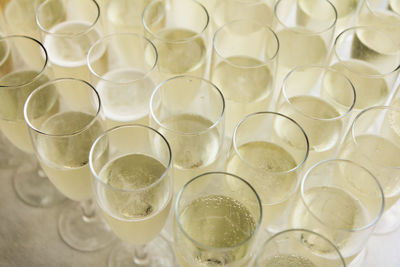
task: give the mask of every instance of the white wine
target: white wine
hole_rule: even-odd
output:
[[[214,168],[217,160],[220,148],[220,134],[217,127],[210,128],[214,123],[202,116],[193,114],[180,114],[182,115],[173,116],[161,122],[162,126],[158,130],[161,134],[165,136],[171,146],[172,152],[174,156],[174,183],[176,192],[188,181],[196,175],[205,172]]]
[[[385,210],[387,210],[400,198],[400,182],[398,178],[399,172],[397,169],[400,167],[400,159],[398,156],[400,152],[400,147],[388,139],[379,136],[368,134],[356,136],[356,144],[354,144],[352,140],[343,144],[342,148],[338,155],[342,158],[349,159],[359,163],[359,164],[367,167],[376,177],[382,186],[385,197]]]
[[[395,12],[400,15],[400,1],[398,0],[389,0],[389,8]]]
[[[296,28],[290,28],[282,30],[277,33],[280,45],[280,52],[277,76],[280,82],[287,73],[294,68],[294,67],[307,64],[314,64],[321,65],[327,60],[328,49],[324,41],[321,36],[311,34],[311,33],[304,29],[298,27]]]
[[[20,71],[12,72],[0,78],[0,85],[9,86],[9,88],[5,87],[0,89],[0,128],[8,139],[16,146],[20,149],[26,152],[33,153],[33,149],[24,117],[23,112],[25,102],[31,92],[41,85],[49,81],[49,77],[44,74],[40,74],[38,71],[32,70],[22,70]],[[36,117],[38,117],[54,105],[56,99],[55,94],[50,92],[44,96],[43,106],[40,106],[43,112],[38,110]],[[13,87],[13,85],[21,85],[23,86]]]
[[[340,113],[330,104],[324,100],[313,96],[303,95],[298,95],[300,96],[291,97],[278,108],[278,112],[286,115],[299,123],[304,130],[309,140],[310,146],[310,153],[308,161],[308,166],[313,161],[321,160],[330,156],[340,140],[342,128],[342,123],[340,119],[334,119],[340,117]],[[291,131],[292,125],[282,120],[277,120],[274,126],[277,135],[291,141],[293,145],[299,148],[304,148],[304,136],[299,135],[298,132]]]
[[[172,29],[166,29],[157,33],[157,39],[153,40],[157,49],[159,57],[159,61],[158,66],[160,71],[167,75],[191,74],[192,75],[203,76],[206,58],[206,48],[204,40],[198,33],[186,29],[174,28]],[[149,62],[154,62],[153,58],[149,56]],[[152,47],[148,48],[152,50]]]
[[[263,207],[263,225],[267,226],[281,215],[287,206],[290,197],[294,192],[297,187],[297,171],[288,172],[296,168],[297,164],[290,153],[280,146],[273,143],[262,141],[256,141],[243,144],[237,148],[237,152],[227,161],[227,172],[232,173],[244,178],[253,186],[260,196]],[[235,188],[235,184],[229,184],[229,186]]]
[[[211,75],[211,80],[222,92],[226,101],[226,135],[231,135],[235,126],[246,115],[261,110],[265,110],[268,108],[269,98],[272,92],[274,84],[273,78],[274,74],[266,64],[258,59],[244,56],[236,56],[234,57],[229,57],[217,64],[213,69]]]
[[[314,264],[311,260],[303,256],[286,254],[279,254],[281,255],[276,255],[269,258],[258,264],[259,267],[318,267],[318,266]]]
[[[291,215],[291,226],[294,228],[306,228],[318,232],[334,243],[341,252],[344,258],[349,258],[354,257],[358,246],[356,242],[360,241],[352,230],[361,228],[367,225],[369,217],[366,209],[360,201],[342,189],[335,187],[318,186],[305,190],[303,200],[299,199],[295,202]],[[310,237],[303,235],[304,243],[309,245],[312,250],[317,254],[321,256],[328,255],[333,252],[333,247],[327,244],[316,242]],[[307,202],[307,207],[303,204]]]
[[[355,109],[362,109],[376,105],[383,104],[386,100],[390,92],[387,82],[385,80],[377,70],[371,65],[358,60],[347,60],[349,61],[340,62],[333,64],[331,67],[337,70],[341,73],[347,76],[352,83],[356,91],[356,98]],[[335,73],[331,72],[326,75],[324,86],[331,95],[335,95],[334,92],[337,85],[335,77]],[[338,96],[337,99],[345,99],[346,96]]]
[[[160,162],[154,158],[143,154],[126,154],[107,163],[100,172],[99,177],[105,184],[112,187],[112,189],[100,184],[96,185],[96,191],[98,192],[99,202],[106,220],[115,233],[123,240],[136,244],[144,244],[153,239],[161,230],[165,223],[169,213],[172,196],[172,189],[168,177],[164,177],[162,181],[148,190],[144,189],[156,182],[161,178],[167,168]],[[143,191],[133,191],[133,190],[143,189]]]
[[[39,134],[36,138],[36,146],[40,162],[43,169],[53,184],[66,196],[71,199],[78,201],[89,199],[92,195],[91,174],[88,163],[89,152],[92,144],[95,140],[103,131],[103,127],[99,121],[93,121],[95,117],[86,113],[70,111],[53,115],[46,120],[39,130],[47,134]]]
[[[11,69],[12,65],[12,57],[10,57],[10,49],[6,41],[1,41],[0,44],[0,77],[7,74]]]
[[[102,80],[97,84],[96,88],[99,93],[104,108],[104,112],[107,119],[107,127],[110,128],[118,125],[135,122],[147,125],[148,123],[149,103],[151,95],[155,87],[155,83],[144,73],[132,68],[124,68],[122,69],[118,69],[108,72],[102,76]],[[108,82],[109,81],[116,81],[116,83]]]
[[[49,59],[53,67],[55,75],[58,77],[70,77],[88,80],[89,76],[89,70],[87,66],[86,59],[87,54],[90,48],[100,37],[100,33],[95,29],[88,30],[91,26],[89,23],[81,21],[68,21],[57,24],[48,31],[52,34],[46,34],[43,43],[48,52]],[[101,58],[105,51],[105,46],[103,50],[97,48],[98,54],[93,56],[93,61]],[[57,36],[57,34],[68,34],[72,35],[75,33],[80,35],[71,37],[63,36],[65,37]],[[85,34],[81,34],[83,32],[87,32]]]
[[[178,215],[180,223],[183,229],[192,239],[205,246],[212,248],[232,248],[230,252],[209,251],[205,251],[193,244],[177,229],[175,229],[175,245],[179,263],[184,267],[198,264],[201,266],[218,265],[237,266],[234,264],[247,256],[252,245],[248,242],[237,246],[252,236],[256,228],[256,223],[254,218],[248,209],[241,203],[236,200],[226,196],[218,195],[210,195],[197,198],[183,208]],[[249,266],[245,264],[242,266]]]

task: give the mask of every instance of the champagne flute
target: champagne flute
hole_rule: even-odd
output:
[[[221,172],[208,172],[200,175],[190,180],[179,192],[175,205],[174,246],[178,261],[181,267],[221,266],[240,267],[250,266],[253,246],[262,218],[262,207],[261,202],[256,192],[251,185],[241,178],[232,174]],[[235,184],[235,188],[233,189],[229,184]]]
[[[227,172],[238,175],[254,186],[260,197],[263,209],[263,216],[262,227],[269,232],[278,232],[284,229],[287,225],[287,209],[297,192],[300,179],[309,151],[309,145],[307,136],[299,124],[290,118],[278,113],[270,112],[257,112],[249,115],[243,118],[236,127],[234,132],[232,145],[229,158],[226,164],[226,168]],[[236,188],[236,184],[232,184],[232,190]]]
[[[96,212],[95,206],[92,200],[92,189],[91,174],[88,163],[90,147],[95,140],[103,131],[104,120],[99,96],[96,90],[87,82],[71,78],[60,78],[48,82],[40,86],[29,95],[24,107],[24,116],[27,123],[36,155],[44,171],[58,190],[71,200],[78,201],[67,206],[60,215],[58,223],[58,229],[61,237],[69,246],[80,251],[92,251],[100,249],[110,244],[114,237],[101,218]],[[61,91],[68,91],[67,97]],[[80,98],[86,96],[85,102]]]
[[[278,22],[276,30],[280,45],[280,56],[278,62],[277,81],[280,88],[283,77],[291,70],[297,66],[308,64],[315,64],[322,65],[326,63],[331,46],[337,19],[337,13],[335,8],[329,0],[278,0],[274,7],[274,13]]]
[[[207,40],[207,36],[209,25],[209,15],[205,7],[195,0],[185,0],[163,1],[157,0],[151,2],[145,9],[143,13],[143,23],[145,31],[145,36],[149,38],[155,45],[158,51],[159,61],[158,67],[164,79],[177,75],[187,74],[202,77],[204,76],[208,59],[209,40]],[[153,61],[153,57],[149,56],[149,60]]]
[[[136,124],[115,127],[107,131],[98,138],[93,145],[89,157],[90,167],[93,175],[94,193],[98,204],[107,223],[119,238],[128,243],[135,245],[135,249],[123,244],[116,246],[111,253],[109,260],[109,266],[175,266],[174,254],[171,246],[162,236],[158,236],[168,217],[173,196],[173,188],[171,170],[172,163],[171,150],[167,141],[159,132],[147,126]],[[125,138],[131,135],[135,138]]]
[[[340,142],[350,119],[351,113],[356,101],[356,95],[354,87],[347,77],[334,69],[327,67],[311,65],[306,65],[295,68],[285,77],[282,88],[278,98],[276,111],[286,115],[299,123],[306,133],[310,143],[310,152],[307,160],[305,169],[307,169],[318,161],[334,156]],[[290,137],[290,140],[297,140],[296,135],[290,132],[281,132],[285,127],[277,127],[277,134],[280,135]]]
[[[392,36],[385,31],[373,26],[360,26],[350,28],[345,30],[339,34],[334,43],[330,65],[333,68],[346,75],[355,87],[357,98],[354,109],[361,110],[376,105],[381,105],[385,103],[394,89],[393,88],[399,73],[400,50],[398,45],[395,41]]]
[[[340,251],[347,264],[359,262],[363,260],[365,245],[382,214],[384,207],[384,200],[382,188],[375,176],[364,167],[352,161],[340,159],[332,159],[319,162],[310,168],[305,174],[300,187],[300,191],[291,211],[290,223],[292,228],[305,228],[321,234],[334,243]],[[327,257],[333,252],[332,248],[319,242],[309,235],[304,235],[303,242],[312,248],[316,254]]]
[[[151,97],[150,104],[150,126],[156,129],[165,136],[171,146],[172,152],[174,156],[173,164],[174,174],[174,185],[176,194],[186,182],[192,177],[209,170],[222,169],[222,165],[224,160],[223,156],[224,134],[224,111],[225,105],[223,96],[217,87],[210,82],[201,78],[189,76],[177,76],[165,81],[158,85]]]
[[[330,267],[346,267],[346,264],[338,248],[329,240],[325,237],[315,232],[305,229],[289,229],[284,231],[277,233],[266,240],[257,254],[255,262],[255,267],[295,267],[299,266],[306,267],[315,267],[319,266]],[[331,252],[324,255],[319,253],[314,250],[313,246],[306,242],[305,235],[314,242],[324,247]]]
[[[212,60],[210,73],[212,82],[222,91],[226,100],[226,115],[225,132],[226,136],[231,137],[235,126],[247,114],[261,110],[266,110],[270,103],[272,97],[275,84],[275,78],[279,46],[278,38],[272,29],[252,20],[248,19],[246,20],[236,20],[228,23],[219,28],[215,34],[213,39]]]
[[[135,122],[148,125],[149,104],[151,95],[159,80],[157,69],[158,56],[155,46],[147,39],[141,35],[130,33],[118,33],[105,36],[100,39],[90,48],[87,59],[88,65],[91,72],[91,81],[100,95],[106,118],[107,128],[111,128],[118,125]],[[145,57],[145,50],[150,55],[150,47],[154,61],[148,62]],[[98,60],[99,51],[105,51],[106,61]]]
[[[400,221],[398,216],[399,208],[395,203],[400,199],[400,182],[398,178],[400,174],[400,161],[398,155],[400,151],[400,136],[399,125],[400,111],[398,107],[384,106],[375,106],[364,110],[359,113],[353,122],[339,150],[339,157],[346,158],[355,161],[369,169],[377,178],[381,184],[385,195],[385,212],[375,229],[375,233],[380,234],[386,234],[396,229],[400,226]]]
[[[40,169],[37,161],[33,155],[33,148],[29,137],[28,130],[23,114],[23,106],[29,94],[37,87],[48,81],[52,78],[52,72],[48,65],[46,50],[40,42],[28,36],[14,35],[0,37],[0,128],[3,134],[17,149],[10,149],[13,159],[5,162],[17,166],[13,181],[15,190],[20,199],[31,206],[42,207],[53,205],[64,199],[57,191]],[[20,53],[19,47],[29,47],[35,53],[31,53],[29,57]],[[49,103],[51,104],[52,95],[48,94]],[[37,114],[41,116],[45,114]]]
[[[86,62],[86,57],[89,49],[102,35],[102,31],[100,21],[100,10],[99,6],[95,0],[66,0],[62,2],[60,9],[58,6],[60,0],[46,0],[37,8],[36,15],[36,21],[39,28],[42,41],[48,52],[49,56],[49,60],[53,67],[56,77],[71,77],[85,80],[89,80],[89,71]],[[99,60],[103,55],[105,50],[100,50],[96,56]]]

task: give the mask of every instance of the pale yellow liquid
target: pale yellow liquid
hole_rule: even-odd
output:
[[[213,124],[211,121],[202,116],[191,114],[183,114],[171,117],[161,122],[164,127],[157,129],[168,141],[172,150],[174,166],[174,185],[176,193],[188,181],[195,176],[199,174],[216,168],[217,160],[220,148],[220,135],[216,127],[209,129]],[[185,134],[178,134],[180,133],[187,133]]]
[[[226,168],[227,172],[235,174],[242,177],[252,185],[258,193],[261,199],[263,206],[263,225],[267,227],[282,214],[288,205],[290,196],[294,193],[297,186],[297,172],[282,173],[293,169],[298,165],[290,153],[280,146],[273,143],[261,141],[256,141],[244,144],[238,147],[237,152],[228,161]],[[229,186],[235,188],[235,184],[230,183]]]
[[[319,186],[308,189],[304,194],[304,200],[308,206],[308,210],[304,205],[303,201],[299,199],[296,201],[291,214],[291,223],[293,228],[306,228],[321,234],[333,242],[341,252],[344,258],[353,258],[358,251],[359,247],[357,237],[351,230],[360,228],[366,225],[368,221],[368,215],[366,210],[362,203],[344,190],[334,187]],[[307,239],[307,235],[303,235],[304,243],[309,245],[313,252],[321,256],[327,256],[335,250],[330,244],[315,242],[311,237]],[[315,217],[319,218],[318,222]]]
[[[333,119],[340,116],[339,112],[334,107],[324,100],[313,96],[300,95],[300,96],[291,97],[278,108],[278,112],[285,114],[301,125],[307,135],[310,145],[310,154],[307,163],[308,167],[313,162],[325,159],[333,154],[335,148],[340,140],[342,128],[342,123],[340,119]],[[304,148],[304,136],[298,134],[298,132],[291,131],[292,126],[282,120],[277,120],[275,126],[275,130],[278,136],[290,141],[299,148]]]
[[[383,189],[385,197],[385,210],[387,210],[400,198],[400,178],[398,169],[400,166],[400,157],[398,156],[400,152],[400,147],[391,141],[382,137],[367,134],[365,135],[361,135],[356,138],[357,146],[351,140],[343,145],[339,155],[342,158],[353,160],[366,167],[374,174],[379,181]]]
[[[158,63],[159,70],[167,77],[182,74],[189,74],[199,76],[203,76],[206,58],[206,48],[204,40],[201,36],[196,36],[199,34],[197,33],[186,29],[175,28],[171,29],[166,29],[157,33],[157,39],[153,41],[157,49],[159,62]],[[153,58],[149,58],[149,62],[154,62]]]
[[[31,92],[39,86],[49,81],[48,76],[41,74],[39,77],[39,72],[32,70],[23,70],[10,73],[0,78],[0,85],[15,85],[28,83],[24,86],[7,88],[0,88],[0,128],[5,136],[16,146],[20,149],[26,152],[33,153],[33,149],[29,135],[26,123],[24,119],[23,110],[25,102]],[[44,111],[55,103],[55,95],[51,93],[45,96],[48,97],[48,101],[43,102],[46,106],[41,107]],[[36,79],[33,82],[29,83],[32,79]]]
[[[278,71],[277,77],[279,81],[282,81],[284,76],[292,69],[297,66],[308,64],[323,64],[327,58],[328,49],[324,41],[320,36],[307,33],[301,33],[302,29],[300,28],[289,28],[278,32],[277,34],[280,45]]]
[[[400,15],[400,1],[398,0],[389,0],[389,5],[391,9],[395,12]]]
[[[40,162],[43,169],[53,184],[66,196],[71,199],[78,201],[89,199],[92,195],[91,174],[88,163],[88,157],[91,146],[95,140],[103,131],[100,123],[96,120],[89,128],[78,134],[72,135],[67,138],[57,137],[53,137],[45,135],[37,135],[37,150]],[[73,134],[89,124],[95,116],[80,112],[66,112],[57,114],[47,119],[42,125],[41,130],[46,133],[55,134]]]
[[[106,118],[107,128],[111,128],[118,125],[130,123],[138,123],[148,125],[148,120],[149,104],[151,95],[155,87],[155,83],[150,78],[145,76],[146,74],[135,69],[129,68],[124,68],[108,72],[102,76],[102,80],[97,84],[96,88],[100,95]],[[108,81],[115,81],[118,83],[106,82]]]
[[[50,62],[52,65],[56,77],[71,77],[85,80],[89,80],[89,70],[87,66],[86,59],[87,54],[91,46],[100,38],[100,34],[96,29],[92,29],[86,33],[78,36],[80,37],[57,37],[56,34],[64,33],[75,34],[83,32],[90,28],[90,24],[80,21],[66,21],[58,24],[49,30],[54,34],[47,34],[44,39],[43,43],[47,50]],[[103,55],[105,50],[99,50],[98,54],[93,57],[98,60]]]
[[[312,261],[307,258],[302,256],[285,254],[279,254],[281,255],[276,255],[264,261],[257,266],[262,267],[319,267],[312,262]]]
[[[145,191],[134,191],[151,185],[160,179],[166,169],[164,165],[154,158],[143,154],[128,154],[113,160],[105,165],[102,169],[99,176],[102,181],[114,189],[121,189],[127,191],[122,191],[114,190],[103,185],[97,185],[96,189],[99,193],[100,203],[106,221],[117,235],[120,239],[136,244],[144,244],[153,239],[162,229],[168,216],[171,204],[172,194],[168,177],[162,178],[165,180]]]
[[[386,100],[390,92],[387,84],[384,78],[380,77],[368,78],[365,76],[374,75],[380,75],[380,73],[372,66],[361,61],[355,60],[348,60],[350,61],[339,62],[332,65],[331,67],[346,75],[352,83],[356,91],[356,100],[355,109],[362,109],[376,105],[383,104]],[[325,85],[328,91],[332,94],[338,84],[335,84],[335,74],[331,72],[325,76],[329,77],[325,79]],[[338,96],[337,98],[345,99],[347,96]]]
[[[271,72],[270,68],[261,61],[254,58],[242,56],[228,57],[226,61],[222,61],[216,65],[212,71],[212,81],[222,92],[226,101],[225,132],[226,136],[231,136],[236,125],[242,118],[248,114],[262,110],[267,110],[269,103],[269,97],[273,89],[274,82],[273,77],[274,73]]]
[[[206,246],[214,248],[227,248],[237,246],[252,235],[256,227],[256,223],[250,211],[242,204],[236,200],[222,195],[210,195],[197,198],[190,203],[179,212],[179,222],[186,233],[193,239]],[[211,250],[205,251],[199,248],[185,237],[180,229],[175,229],[175,247],[180,265],[184,267],[196,265],[201,266],[211,266],[215,265],[234,266],[247,266],[247,264],[240,265],[236,265],[237,262],[243,260],[248,254],[251,247],[251,242],[244,243],[228,252],[220,252]]]

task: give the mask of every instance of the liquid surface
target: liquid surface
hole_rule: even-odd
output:
[[[260,264],[260,267],[319,267],[312,262],[312,261],[307,258],[302,256],[292,255],[285,255],[281,254],[283,255],[277,255],[270,258]]]

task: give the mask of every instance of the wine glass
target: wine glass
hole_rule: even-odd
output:
[[[308,64],[324,65],[327,61],[329,52],[332,44],[337,17],[337,13],[335,8],[329,0],[278,0],[274,7],[274,13],[278,22],[275,31],[278,37],[280,45],[280,55],[278,61],[277,80],[279,89],[283,78],[289,71],[298,66]]]
[[[381,184],[385,195],[385,212],[376,227],[374,232],[378,234],[386,234],[396,229],[400,226],[399,213],[399,208],[396,204],[400,197],[400,182],[398,178],[400,174],[400,161],[398,155],[400,151],[400,135],[399,126],[400,110],[394,106],[375,106],[364,110],[359,113],[353,122],[339,150],[339,157],[346,158],[355,161],[364,166],[374,174]]]
[[[145,31],[145,36],[149,38],[155,45],[157,49],[159,59],[158,68],[164,79],[179,75],[185,74],[203,77],[205,74],[208,56],[209,41],[207,36],[209,27],[209,15],[205,7],[195,0],[183,0],[165,1],[157,0],[151,2],[145,9],[143,13],[143,23]],[[150,61],[154,59],[149,56]]]
[[[305,228],[321,234],[334,243],[340,251],[347,264],[360,263],[363,259],[364,253],[362,253],[367,241],[374,229],[383,212],[385,202],[381,185],[372,173],[362,166],[350,160],[338,159],[332,159],[319,162],[310,168],[305,174],[300,187],[300,191],[291,211],[290,222],[292,228]],[[333,249],[319,242],[309,235],[305,235],[303,239],[316,253],[324,257],[329,257]]]
[[[392,35],[389,34],[385,31],[374,26],[358,26],[347,29],[340,33],[335,40],[331,59],[329,65],[333,68],[346,75],[355,87],[357,98],[354,109],[359,111],[372,106],[385,104],[394,89],[393,88],[399,73],[400,50]]]
[[[266,240],[257,254],[255,262],[255,267],[297,267],[295,266],[312,267],[320,266],[329,267],[346,267],[346,264],[338,248],[329,240],[325,237],[315,232],[305,229],[289,229],[275,234]],[[313,246],[304,238],[305,236],[326,249],[329,253],[322,254],[315,250]]]
[[[252,256],[253,245],[262,219],[262,207],[261,202],[256,192],[250,184],[238,176],[223,172],[208,172],[191,179],[179,192],[175,205],[174,246],[178,261],[181,267],[204,266],[221,266],[242,267],[249,266]],[[229,185],[235,184],[234,189]]]
[[[287,209],[294,197],[297,191],[302,172],[309,152],[309,145],[307,136],[299,124],[290,118],[278,113],[270,112],[257,112],[244,117],[235,128],[230,154],[226,164],[226,171],[242,177],[253,186],[258,193],[260,197],[263,209],[263,216],[262,227],[269,232],[277,232],[283,230],[287,225]],[[232,184],[232,191],[236,184]]]
[[[60,0],[46,0],[37,7],[36,14],[36,21],[41,35],[42,41],[48,52],[50,62],[54,70],[56,77],[71,77],[85,80],[89,80],[89,71],[86,62],[86,57],[90,47],[102,36],[102,32],[100,20],[100,10],[99,6],[95,0],[67,0],[60,2]],[[96,56],[99,60],[103,55],[105,50],[99,50]]]
[[[29,137],[28,130],[23,114],[23,106],[29,94],[37,87],[48,81],[52,78],[52,72],[48,64],[46,51],[40,42],[28,36],[15,35],[0,37],[0,128],[2,133],[17,149],[9,148],[12,159],[7,160],[4,164],[9,164],[16,167],[13,181],[14,187],[19,198],[29,205],[37,207],[44,207],[53,205],[65,199],[58,192],[39,168],[37,160],[33,155],[33,148]],[[34,52],[27,55],[20,53],[20,47],[28,47]]]
[[[223,95],[215,85],[204,79],[192,76],[177,76],[165,81],[158,85],[151,97],[150,104],[150,126],[157,130],[165,136],[171,146],[172,153],[175,155],[173,161],[175,194],[177,193],[186,182],[192,177],[206,171],[221,169],[224,159],[223,149],[224,141],[224,111],[225,105]]]
[[[151,95],[157,84],[159,79],[157,69],[158,58],[156,49],[150,41],[141,35],[130,33],[118,33],[105,36],[97,41],[90,49],[88,53],[87,62],[91,73],[90,78],[91,82],[99,93],[105,113],[107,128],[111,128],[121,124],[134,123],[148,124],[149,104]],[[98,60],[97,56],[99,51],[104,51],[108,61]],[[152,48],[152,57],[155,61],[149,62],[145,57],[145,50],[149,55]]]
[[[97,213],[92,197],[92,187],[91,174],[88,163],[90,147],[95,140],[104,130],[104,119],[101,108],[101,103],[98,93],[90,84],[85,81],[72,78],[60,78],[48,82],[40,86],[29,95],[24,108],[24,117],[29,127],[29,131],[37,157],[44,171],[58,190],[68,198],[75,201],[70,203],[60,215],[58,222],[59,234],[66,243],[73,248],[82,251],[92,251],[100,249],[110,244],[115,237]],[[80,99],[85,95],[86,99]]]
[[[213,40],[212,59],[210,73],[210,80],[223,92],[226,102],[226,110],[225,135],[230,138],[237,123],[247,114],[261,110],[266,110],[269,106],[274,90],[277,61],[279,50],[279,41],[274,31],[269,27],[250,19],[244,20],[235,20],[224,25],[216,31]]]
[[[127,244],[116,245],[109,258],[109,266],[174,266],[174,254],[171,246],[162,236],[158,236],[168,217],[173,196],[173,189],[171,169],[172,164],[171,151],[167,140],[157,131],[144,125],[132,124],[117,127],[110,129],[100,136],[93,145],[90,155],[90,165],[93,176],[95,197],[105,219],[111,228],[120,239],[135,246],[131,247]]]
[[[334,156],[338,146],[347,127],[350,122],[352,112],[356,99],[356,94],[353,85],[347,77],[334,69],[328,67],[312,65],[305,65],[294,68],[285,78],[277,102],[275,110],[280,113],[286,115],[299,123],[306,133],[310,143],[310,150],[305,169],[307,169],[318,161]],[[278,135],[291,136],[293,133],[280,133],[280,128],[277,128]],[[289,138],[296,141],[296,135]]]

